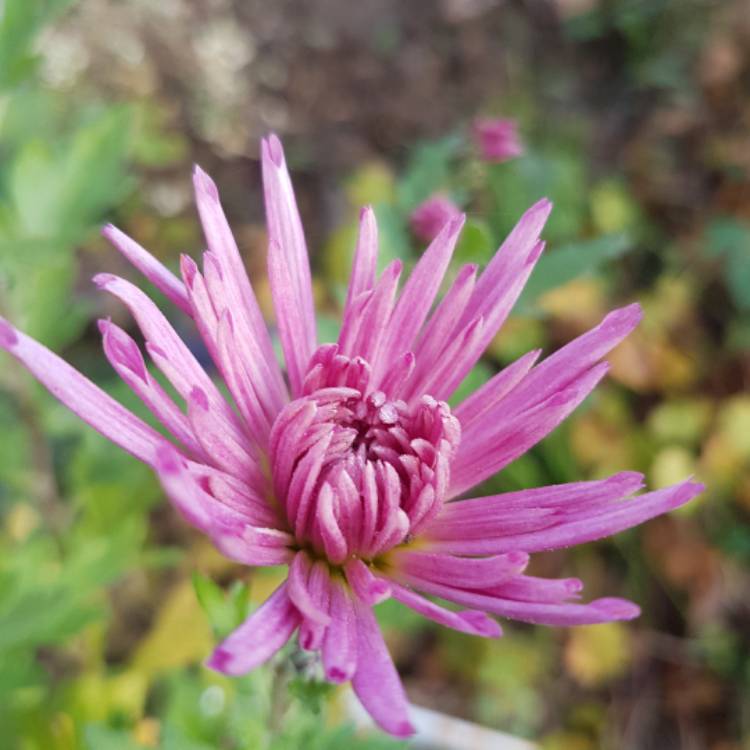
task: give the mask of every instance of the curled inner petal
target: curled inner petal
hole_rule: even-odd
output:
[[[341,355],[336,345],[326,345],[313,355],[304,384],[302,397],[290,403],[277,418],[270,437],[274,487],[300,546],[338,566],[353,558],[371,560],[411,536],[439,512],[448,484],[450,462],[460,439],[460,426],[447,405],[426,395],[409,404],[399,400],[389,400],[384,391],[371,389],[371,369],[366,359]],[[368,591],[361,597],[375,602],[386,593],[370,591],[364,579],[366,568],[358,561],[347,566],[347,576],[355,587]]]

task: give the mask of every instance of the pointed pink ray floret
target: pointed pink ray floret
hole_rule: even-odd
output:
[[[504,323],[543,249],[540,234],[552,206],[544,199],[528,210],[481,274],[475,265],[460,268],[442,301],[434,305],[463,224],[463,216],[445,221],[398,294],[402,265],[396,260],[377,277],[378,238],[374,212],[364,208],[339,340],[318,345],[309,264],[303,232],[280,141],[272,135],[262,143],[262,164],[269,236],[268,271],[287,377],[277,363],[268,331],[211,178],[197,167],[194,176],[197,204],[207,243],[201,266],[184,256],[180,280],[135,242],[110,225],[103,233],[152,283],[193,320],[231,396],[226,399],[154,303],[132,283],[107,273],[96,277],[97,286],[122,300],[136,319],[152,362],[172,384],[183,403],[178,405],[151,374],[137,343],[113,322],[99,321],[106,358],[174,439],[171,443],[50,351],[0,319],[0,343],[76,415],[156,471],[167,494],[186,521],[207,534],[225,556],[249,566],[288,564],[289,578],[209,657],[208,666],[231,675],[243,674],[268,660],[296,631],[301,648],[318,652],[328,681],[350,681],[362,704],[383,729],[400,737],[412,733],[406,696],[373,614],[372,607],[390,596],[443,626],[485,637],[502,635],[493,615],[549,625],[577,625],[637,617],[637,605],[612,597],[581,604],[578,579],[547,580],[524,574],[531,552],[567,547],[614,534],[686,503],[703,489],[693,481],[631,497],[643,486],[642,476],[628,471],[612,477],[463,500],[462,495],[537,444],[581,403],[608,371],[604,358],[635,326],[642,315],[637,304],[612,312],[597,326],[537,365],[538,351],[519,358],[452,410],[446,402]],[[424,595],[469,608],[460,612],[444,607]]]

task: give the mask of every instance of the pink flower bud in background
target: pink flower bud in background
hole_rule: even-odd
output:
[[[524,150],[519,138],[515,121],[508,119],[488,119],[484,118],[475,120],[472,127],[474,138],[483,161],[498,163],[520,156]]]
[[[424,242],[431,242],[449,221],[461,215],[459,207],[447,197],[439,194],[435,194],[424,201],[412,211],[410,218],[410,226],[415,237]]]

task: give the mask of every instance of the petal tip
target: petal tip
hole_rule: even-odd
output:
[[[14,328],[4,318],[0,317],[0,347],[7,349],[14,347],[18,342],[18,337]]]
[[[193,258],[184,253],[180,255],[180,269],[184,280],[188,287],[192,287],[195,277],[198,272],[198,267]]]
[[[215,671],[225,674],[231,674],[231,667],[232,655],[227,651],[220,647],[218,647],[205,662],[205,666]]]
[[[107,223],[101,228],[100,232],[102,236],[106,239],[111,241],[115,237],[122,234],[120,230],[111,223]]]
[[[621,492],[624,495],[630,495],[645,487],[645,474],[635,471],[622,471],[604,480],[607,484],[613,486],[613,491]]]
[[[219,201],[219,196],[218,189],[215,183],[208,173],[195,163],[193,170],[193,178],[194,186],[197,192],[206,196],[214,201]]]
[[[326,671],[326,678],[330,683],[339,684],[349,681],[352,677],[355,669],[349,668],[349,669],[339,666],[331,666]]]
[[[526,211],[521,220],[535,218],[540,221],[539,232],[547,220],[553,208],[553,203],[546,197],[542,197]]]
[[[519,572],[526,568],[530,560],[530,556],[528,553],[521,551],[512,551],[506,554],[507,561],[512,565],[518,568]]]
[[[685,504],[701,493],[706,490],[706,485],[699,481],[695,481],[691,478],[676,486],[675,499],[675,507]]]
[[[502,627],[499,623],[484,612],[477,610],[466,610],[460,613],[460,617],[468,624],[472,627],[476,634],[484,637],[497,638],[502,637],[503,633]]]
[[[546,242],[542,241],[538,241],[533,247],[531,251],[528,256],[526,263],[528,265],[534,264],[539,258],[543,252],[546,246]]]
[[[283,146],[278,136],[274,133],[270,133],[265,141],[266,149],[268,156],[275,166],[279,169],[283,167],[285,162]]]
[[[466,214],[462,212],[448,221],[446,225],[448,235],[452,236],[459,233],[463,227],[466,221]]]
[[[614,597],[612,598],[603,598],[593,602],[589,605],[600,611],[609,620],[631,620],[640,616],[641,610],[639,606],[628,600]]]
[[[106,289],[106,287],[116,281],[117,277],[112,274],[106,273],[100,273],[93,276],[92,280],[95,285],[100,289]]]
[[[416,733],[416,729],[410,721],[406,720],[399,722],[393,727],[391,731],[394,736],[402,738],[410,737]]]

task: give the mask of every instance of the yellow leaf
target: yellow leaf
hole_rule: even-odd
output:
[[[622,674],[629,664],[631,653],[631,645],[628,628],[618,621],[594,625],[578,627],[572,630],[564,650],[564,660],[567,670],[576,681],[583,686],[592,687],[602,684]]]
[[[28,503],[17,503],[6,515],[5,523],[8,533],[14,541],[23,542],[38,526],[41,519],[38,513]]]
[[[703,398],[680,399],[663,402],[650,412],[648,419],[649,431],[658,439],[665,442],[691,445],[695,445],[700,442],[709,424],[713,410],[713,406],[710,400]]]
[[[152,629],[139,645],[133,659],[134,668],[148,675],[201,661],[209,654],[214,644],[208,621],[197,600],[190,581],[181,581],[169,594],[160,609]]]
[[[628,425],[607,419],[593,411],[574,417],[570,427],[570,443],[574,455],[585,466],[594,469],[597,475],[603,475],[620,470],[622,466],[632,465],[634,458],[626,438]]]
[[[725,434],[720,432],[711,436],[705,443],[700,460],[701,472],[708,480],[711,485],[716,486],[719,482],[727,488],[732,487],[737,479],[744,462],[741,454]]]
[[[651,466],[650,473],[651,483],[654,489],[663,488],[681,481],[695,473],[695,458],[689,450],[678,446],[670,446],[659,451],[655,456]]]
[[[284,565],[279,567],[259,568],[254,570],[251,581],[250,588],[250,599],[257,605],[265,601],[287,577],[287,569]]]
[[[346,190],[346,195],[353,206],[357,208],[364,205],[389,202],[393,199],[395,182],[393,174],[386,163],[378,161],[373,161],[366,164],[354,173],[348,183]]]
[[[719,431],[733,447],[735,452],[744,459],[750,459],[750,396],[741,395],[726,400],[720,409],[718,417]]]
[[[619,232],[632,227],[638,219],[636,205],[623,184],[619,181],[610,179],[600,182],[591,192],[591,211],[594,224],[601,233],[608,233]]]
[[[597,324],[606,312],[605,296],[602,281],[597,278],[590,277],[576,279],[543,294],[539,300],[539,307],[545,312],[559,319],[570,322],[575,323],[582,331]]]
[[[608,358],[611,366],[611,376],[631,389],[639,392],[649,390],[653,387],[655,378],[655,368],[651,348],[641,331],[637,329],[615,348]]]
[[[343,286],[347,284],[350,272],[352,260],[356,244],[358,231],[356,221],[344,224],[332,233],[323,249],[323,259],[322,264],[326,280],[330,283]]]
[[[148,689],[148,681],[146,675],[133,669],[131,669],[107,679],[107,703],[109,707],[109,712],[127,716],[132,720],[136,720],[142,715]]]
[[[161,727],[159,720],[152,717],[145,717],[139,721],[134,730],[133,735],[135,742],[149,748],[156,748],[159,746]]]

